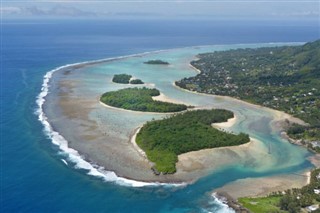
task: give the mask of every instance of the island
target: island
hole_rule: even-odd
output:
[[[155,65],[169,65],[169,62],[168,62],[161,60],[157,59],[155,60],[151,60],[144,62],[144,64]]]
[[[125,74],[118,74],[114,75],[114,76],[112,80],[112,82],[117,83],[125,84],[129,84],[130,80],[132,77],[131,75]]]
[[[105,104],[110,106],[124,109],[129,110],[147,112],[158,112],[162,113],[175,112],[179,112],[187,109],[188,107],[183,104],[177,104],[166,102],[152,100],[152,96],[159,96],[160,94],[159,90],[144,87],[142,88],[129,88],[123,89],[116,91],[112,91],[104,93],[100,98],[100,101]]]
[[[234,116],[231,111],[220,109],[213,109],[211,110],[196,110],[190,111],[180,114],[176,114],[161,120],[154,120],[146,123],[140,130],[136,138],[136,142],[140,148],[144,150],[149,160],[155,163],[153,170],[156,174],[171,174],[176,172],[176,167],[175,165],[178,160],[177,156],[183,153],[204,149],[240,145],[249,142],[250,138],[247,134],[241,133],[237,135],[218,130],[212,127],[211,124],[216,123],[225,122]]]
[[[200,54],[198,55],[198,59],[191,62],[192,66],[201,71],[198,75],[180,80],[174,83],[178,86],[185,89],[198,92],[233,97],[252,103],[257,104],[285,112],[303,120],[310,125],[301,125],[288,123],[287,133],[297,144],[303,144],[316,151],[320,151],[320,44],[319,40],[299,46],[268,47],[252,49],[239,49]]]
[[[130,84],[144,84],[144,82],[142,80],[138,79],[132,79],[131,81],[130,79]]]
[[[124,74],[118,74],[114,75],[114,76],[112,80],[112,82],[116,83],[127,84],[144,84],[144,82],[142,80],[138,79],[132,79],[132,75]]]

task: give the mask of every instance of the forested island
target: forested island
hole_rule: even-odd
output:
[[[295,139],[299,139],[304,143],[309,143],[309,147],[315,150],[320,150],[320,66],[320,40],[299,46],[290,46],[250,49],[240,49],[207,53],[198,55],[198,60],[192,61],[190,64],[202,72],[194,77],[186,78],[176,82],[177,86],[193,91],[212,94],[235,97],[250,102],[283,111],[301,119],[311,125],[307,126],[293,125],[288,131],[289,136]]]
[[[138,79],[131,79],[132,77],[131,75],[125,74],[118,74],[114,75],[114,76],[112,80],[112,82],[116,83],[127,84],[144,84],[144,82],[142,80]]]
[[[152,100],[152,96],[159,96],[160,94],[159,90],[155,89],[151,89],[145,87],[141,88],[128,88],[104,93],[100,98],[100,101],[108,105],[119,108],[130,110],[146,112],[162,112],[160,113],[177,112],[182,111],[187,109],[187,106],[183,104],[177,104],[166,102]]]
[[[118,74],[114,75],[114,76],[112,80],[112,82],[125,84],[129,84],[130,80],[132,77],[131,75],[125,74]]]
[[[169,62],[168,62],[161,60],[157,59],[155,60],[151,60],[144,62],[144,64],[157,65],[169,65]]]
[[[161,173],[166,174],[171,173],[175,173],[176,169],[175,165],[178,160],[178,155],[184,153],[203,149],[238,145],[246,143],[250,141],[249,135],[242,133],[237,135],[218,130],[211,126],[212,123],[225,122],[234,116],[231,111],[220,109],[213,109],[211,110],[200,110],[188,111],[184,113],[180,113],[164,119],[147,122],[140,130],[136,138],[136,142],[140,148],[144,150],[149,160],[155,163],[153,169],[157,174]]]

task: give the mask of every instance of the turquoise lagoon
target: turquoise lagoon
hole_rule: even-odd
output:
[[[312,167],[311,163],[306,159],[312,155],[306,149],[291,144],[280,137],[280,131],[272,127],[272,121],[276,118],[273,110],[249,104],[235,99],[209,95],[192,93],[173,86],[174,81],[186,77],[193,76],[197,72],[188,64],[200,53],[224,50],[235,48],[253,48],[263,46],[289,45],[289,43],[277,44],[227,45],[205,46],[166,50],[98,61],[94,63],[87,63],[65,66],[52,73],[52,77],[46,76],[50,86],[48,94],[43,94],[44,103],[42,107],[46,115],[48,120],[51,125],[47,124],[47,133],[63,152],[63,159],[66,165],[80,169],[102,180],[114,183],[120,187],[139,187],[140,193],[151,193],[151,199],[162,201],[169,199],[188,200],[192,197],[192,203],[200,203],[205,202],[208,208],[223,208],[227,211],[232,211],[223,205],[217,205],[217,200],[213,199],[211,204],[205,201],[211,194],[213,190],[239,179],[282,175],[301,174]],[[104,156],[104,152],[112,152],[112,147],[103,144],[109,144],[127,147],[133,146],[129,141],[136,128],[153,119],[160,119],[167,115],[162,114],[133,112],[107,108],[101,105],[98,100],[100,95],[107,91],[111,91],[132,86],[112,83],[111,80],[114,74],[127,73],[146,82],[144,86],[157,88],[166,96],[177,101],[198,107],[213,108],[223,108],[233,111],[237,117],[237,123],[227,130],[237,133],[244,132],[257,140],[252,153],[241,154],[230,163],[213,168],[203,177],[191,184],[170,184],[172,180],[159,184],[157,180],[145,178],[139,179],[138,167],[129,169],[130,165],[126,169],[117,171],[117,167],[108,167],[117,162],[122,166],[121,158],[127,158],[136,154],[132,148],[127,156],[121,153],[113,159],[109,155]],[[74,105],[88,104],[85,108],[86,115],[71,117],[66,116],[59,102],[64,95],[60,96],[63,91],[67,97],[82,101]],[[169,62],[170,66],[147,65],[142,62],[152,59],[161,59]],[[87,136],[97,131],[102,137],[94,138],[90,137],[87,142],[82,136]],[[173,212],[187,211],[189,204],[181,204],[180,210],[172,210]],[[67,83],[69,87],[61,86],[61,82]],[[91,123],[96,128],[88,127]],[[167,208],[164,212],[172,212]],[[134,173],[131,178],[130,172]],[[74,149],[67,148],[68,145]],[[218,157],[229,157],[222,155]]]

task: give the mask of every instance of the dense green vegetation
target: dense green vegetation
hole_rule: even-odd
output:
[[[144,62],[144,64],[159,65],[169,65],[169,62],[163,61],[158,59],[156,60],[151,60]]]
[[[134,79],[130,81],[130,84],[144,84],[144,82],[142,80],[138,79]]]
[[[286,190],[285,193],[281,192],[274,193],[266,197],[251,198],[245,197],[247,198],[239,198],[238,201],[245,207],[254,213],[267,212],[285,212],[296,213],[301,212],[301,209],[307,207],[311,205],[320,204],[320,195],[315,193],[314,189],[320,189],[320,182],[318,178],[319,176],[320,169],[316,169],[311,172],[311,177],[310,184],[300,189],[296,189]],[[312,212],[320,212],[319,208],[318,210]]]
[[[320,140],[319,134],[320,129],[320,40],[300,46],[290,46],[266,48],[248,49],[241,49],[208,53],[198,55],[199,59],[190,63],[202,72],[195,77],[185,78],[177,82],[176,85],[189,90],[200,92],[234,97],[254,103],[283,111],[302,119],[311,125],[307,127],[302,127],[303,131],[295,135],[290,134],[293,138],[311,140]]]
[[[112,81],[116,83],[129,84],[129,82],[132,76],[127,74],[117,74],[113,77]]]
[[[130,110],[149,112],[177,112],[182,111],[187,109],[187,106],[182,104],[175,104],[166,102],[156,101],[152,100],[152,96],[157,96],[161,93],[156,89],[149,89],[144,87],[142,88],[129,88],[123,89],[116,91],[106,92],[101,96],[100,101],[106,104],[111,106],[125,109]]]
[[[313,189],[320,189],[320,182],[318,178],[316,177],[319,175],[320,169],[317,169],[313,171],[312,170],[310,184],[301,188],[302,189],[295,189],[287,190],[283,196],[282,194],[279,204],[280,209],[285,210],[289,212],[295,213],[295,212],[299,213],[301,209],[314,204],[320,204],[320,195],[315,193]],[[320,212],[319,210],[316,212]]]
[[[113,77],[112,81],[116,83],[129,84],[129,83],[132,84],[143,84],[145,83],[141,80],[139,79],[135,79],[129,80],[133,77],[131,75],[125,74],[117,74]]]
[[[229,111],[221,109],[214,109],[212,110],[201,110],[189,111],[171,116],[162,120],[157,120],[146,123],[137,135],[136,142],[146,153],[149,160],[155,163],[154,170],[164,173],[174,173],[176,169],[175,165],[178,159],[177,155],[187,152],[210,148],[239,145],[249,142],[249,136],[243,133],[237,135],[221,131],[212,127],[211,124],[218,122],[224,122],[233,117],[233,113]]]

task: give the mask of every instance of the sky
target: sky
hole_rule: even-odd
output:
[[[320,0],[241,0],[210,0],[170,0],[155,0],[151,1],[143,0],[132,0],[126,1],[122,0],[104,1],[100,0],[96,1],[72,0],[27,0],[23,1],[13,0],[1,0],[1,4],[0,11],[3,18],[9,18],[30,17],[34,18],[53,17],[59,18],[64,17],[104,18],[125,17],[132,17],[149,18],[153,17],[162,18],[206,18],[211,17],[218,18],[238,18],[289,19],[316,19],[320,20]]]

